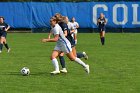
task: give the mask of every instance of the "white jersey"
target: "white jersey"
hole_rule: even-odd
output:
[[[76,22],[71,22],[74,28],[75,32],[76,34],[77,32],[77,26],[78,26],[80,25]]]
[[[70,29],[70,31],[74,29],[74,27],[72,23],[70,22],[68,22],[67,25],[68,25],[68,29]]]
[[[80,25],[76,22],[70,22],[73,24],[75,30],[78,28],[76,27]]]
[[[54,36],[57,35],[59,35],[59,38],[57,42],[57,45],[56,45],[54,50],[57,50],[62,51],[66,53],[70,53],[68,52],[72,51],[70,42],[69,41],[65,36],[63,32],[61,27],[57,24],[56,23],[55,27],[51,28],[53,29],[51,30]]]

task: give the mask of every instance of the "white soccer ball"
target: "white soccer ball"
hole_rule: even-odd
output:
[[[30,73],[30,71],[28,67],[23,67],[21,70],[21,74],[25,76],[29,75]]]

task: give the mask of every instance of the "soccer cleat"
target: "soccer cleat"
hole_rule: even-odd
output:
[[[64,73],[68,73],[67,72],[66,68],[62,68],[64,69],[60,70],[60,72]]]
[[[1,49],[0,52],[1,53],[2,53]]]
[[[88,55],[84,52],[83,51],[84,59],[87,60],[88,60]]]
[[[9,53],[11,49],[10,48],[6,51]]]
[[[88,74],[90,73],[89,66],[90,65],[86,65],[85,70]]]
[[[54,71],[50,72],[50,74],[55,74],[53,75],[60,74],[60,71]]]

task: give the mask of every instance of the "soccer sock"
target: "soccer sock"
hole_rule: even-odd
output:
[[[77,44],[77,38],[75,41],[75,44]]]
[[[103,46],[104,44],[104,37],[101,37],[101,42]]]
[[[2,51],[3,46],[4,45],[0,43],[0,50]]]
[[[84,57],[83,53],[77,53],[77,58],[81,58]]]
[[[55,70],[55,71],[59,71],[59,67],[58,62],[56,58],[52,59],[52,62],[54,66]]]
[[[65,68],[65,60],[63,56],[59,56],[59,58],[62,68]]]
[[[86,65],[81,59],[77,58],[75,58],[77,59],[73,60],[84,67],[86,67]]]
[[[105,37],[103,37],[103,46],[105,43]]]
[[[9,49],[7,42],[6,45],[4,42],[5,47],[8,49]]]

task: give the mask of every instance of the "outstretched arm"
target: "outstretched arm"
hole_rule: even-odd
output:
[[[42,42],[57,42],[59,38],[59,34],[57,34],[53,37],[55,38],[51,38],[45,39],[47,38],[42,39]]]

